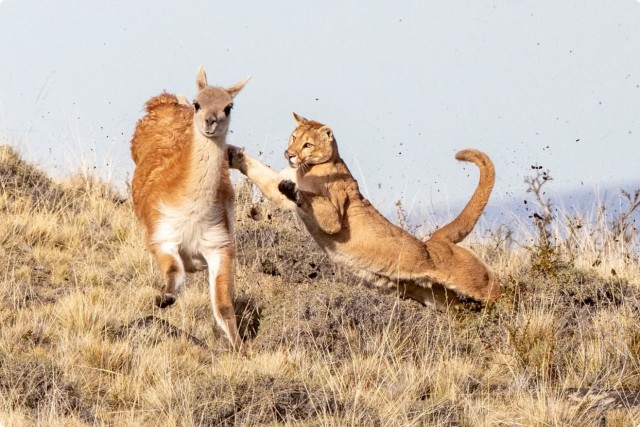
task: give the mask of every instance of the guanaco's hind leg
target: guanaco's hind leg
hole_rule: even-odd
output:
[[[162,294],[157,296],[155,302],[158,307],[164,308],[175,303],[175,296],[185,281],[185,271],[183,263],[179,255],[178,246],[171,244],[162,244],[153,247],[153,252],[164,276],[165,286]]]
[[[241,339],[238,332],[233,304],[234,288],[234,258],[235,252],[233,247],[227,247],[213,250],[204,254],[208,267],[210,291],[210,295],[214,317],[217,323],[224,331],[231,343],[234,349],[238,349],[241,345]]]
[[[430,288],[424,287],[412,282],[402,282],[399,287],[403,297],[412,299],[426,306],[434,307],[439,311],[445,311],[460,305],[460,301],[456,293],[439,284],[433,284]]]

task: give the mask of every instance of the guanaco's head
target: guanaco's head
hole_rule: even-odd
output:
[[[337,146],[332,130],[327,126],[315,121],[307,119],[294,113],[292,114],[296,122],[296,127],[291,136],[288,143],[288,148],[284,154],[291,167],[296,168],[301,165],[308,166],[334,161],[339,158]]]
[[[250,79],[248,78],[226,89],[221,87],[212,86],[208,86],[204,68],[201,66],[197,73],[197,83],[198,91],[193,101],[195,125],[199,132],[208,138],[218,137],[226,134],[229,126],[231,111],[233,107],[233,99]]]

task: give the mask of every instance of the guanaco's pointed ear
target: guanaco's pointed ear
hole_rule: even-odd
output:
[[[330,142],[333,138],[333,134],[331,128],[325,125],[319,129],[319,132],[327,137]]]
[[[229,93],[232,98],[235,97],[251,78],[251,75],[240,82],[235,84],[230,87],[227,88],[227,92]]]
[[[308,123],[308,120],[294,112],[292,113],[298,127],[299,126]]]
[[[198,90],[201,90],[207,86],[207,82],[205,70],[201,64],[197,72],[197,84]]]

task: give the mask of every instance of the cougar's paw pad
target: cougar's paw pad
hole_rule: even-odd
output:
[[[278,190],[290,200],[297,203],[298,196],[297,191],[297,187],[295,183],[289,180],[282,180],[278,185]]]
[[[174,295],[166,293],[161,295],[156,296],[155,303],[157,307],[163,308],[167,307],[171,305],[175,302],[176,299]]]
[[[232,168],[238,169],[243,161],[244,159],[244,148],[237,147],[229,145],[227,147],[227,157],[229,165]]]

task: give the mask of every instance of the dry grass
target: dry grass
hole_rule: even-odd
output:
[[[440,313],[358,285],[351,276],[327,262],[295,220],[256,198],[246,186],[239,190],[237,213],[237,313],[250,353],[243,357],[229,352],[225,337],[214,327],[203,273],[192,276],[175,306],[165,310],[155,309],[152,300],[160,285],[160,277],[146,250],[130,205],[105,184],[81,177],[55,183],[4,146],[0,151],[0,311],[0,424],[7,426],[58,425],[275,425],[602,426],[633,426],[640,423],[640,275],[633,251],[638,249],[637,237],[623,246],[583,235],[559,249],[551,275],[531,269],[531,252],[498,239],[473,245],[505,282],[506,295],[494,305],[482,308],[470,302],[460,313]]]

